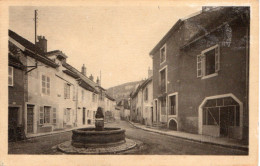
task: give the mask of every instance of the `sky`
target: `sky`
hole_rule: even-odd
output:
[[[47,51],[60,50],[68,56],[67,62],[79,70],[81,70],[82,65],[85,64],[87,71],[87,76],[93,74],[95,81],[101,70],[101,83],[104,88],[107,88],[129,82],[141,80],[147,78],[148,74],[148,67],[152,68],[152,60],[149,53],[153,48],[178,20],[201,10],[201,6],[137,6],[80,6],[60,7],[48,6],[44,7],[34,6],[13,6],[9,8],[9,28],[28,40],[34,43],[34,10],[38,9],[38,14],[37,35],[42,35],[48,40],[47,47]]]

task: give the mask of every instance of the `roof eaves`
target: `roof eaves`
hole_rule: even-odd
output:
[[[153,56],[156,51],[161,47],[172,34],[183,22],[183,20],[179,19],[173,26],[166,34],[158,43],[150,52],[149,55],[152,56]]]

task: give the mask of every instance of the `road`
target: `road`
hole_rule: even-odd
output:
[[[117,121],[113,123],[105,124],[106,127],[118,127],[122,128],[126,130],[126,137],[137,141],[139,147],[129,152],[124,153],[127,154],[147,154],[151,155],[155,154],[166,155],[247,155],[247,152],[239,150],[224,147],[213,145],[200,143],[187,140],[159,134],[150,132],[135,128],[132,125],[125,121]],[[40,137],[35,138],[28,140],[17,142],[13,142],[9,143],[9,154],[61,154],[53,148],[56,145],[71,139],[72,134],[73,133],[69,132],[62,133]]]

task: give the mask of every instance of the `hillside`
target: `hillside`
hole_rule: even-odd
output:
[[[130,94],[133,90],[141,81],[138,81],[134,82],[130,82],[126,83],[116,86],[112,87],[108,89],[107,88],[107,93],[111,96],[117,101],[122,100],[120,99],[128,98]]]

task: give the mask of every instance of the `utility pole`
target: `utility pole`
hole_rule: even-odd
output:
[[[37,41],[37,22],[38,16],[37,18],[38,14],[36,9],[34,12],[34,20],[33,18],[34,22],[35,30],[35,35],[34,33],[35,37],[35,41],[34,54],[36,58],[37,53],[37,49],[36,45]],[[35,65],[33,66],[26,66],[27,69],[30,68],[32,69],[27,70],[26,73],[26,74],[37,68],[38,66],[37,60],[35,58]]]
[[[37,38],[37,21],[38,17],[37,19],[38,14],[36,9],[35,11],[35,19],[34,17],[35,25],[35,44],[36,46]]]

